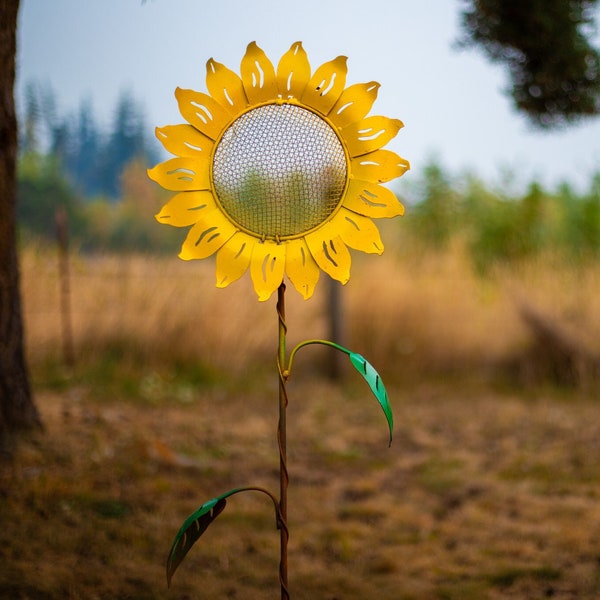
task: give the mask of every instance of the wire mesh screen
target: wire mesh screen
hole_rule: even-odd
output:
[[[225,212],[238,224],[259,236],[280,237],[299,235],[317,226],[331,215],[340,201],[346,184],[347,166],[344,150],[335,132],[327,122],[309,110],[290,104],[273,104],[255,108],[237,118],[223,135],[215,151],[212,175],[215,192]]]

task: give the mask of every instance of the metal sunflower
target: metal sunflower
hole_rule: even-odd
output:
[[[301,42],[294,43],[275,67],[255,42],[249,44],[241,63],[241,77],[212,58],[207,63],[206,84],[209,94],[178,88],[175,93],[181,114],[188,123],[157,128],[156,135],[167,150],[176,156],[148,170],[149,176],[164,188],[177,192],[155,217],[160,223],[190,228],[179,255],[183,260],[204,259],[216,253],[216,286],[225,287],[249,271],[259,300],[267,300],[287,277],[305,299],[312,297],[321,270],[342,283],[349,281],[351,261],[349,248],[369,253],[383,253],[383,243],[372,219],[402,215],[405,210],[392,191],[380,184],[403,175],[410,163],[393,152],[383,148],[403,126],[401,121],[381,116],[368,116],[380,86],[375,82],[346,86],[346,57],[340,56],[320,66],[313,74]]]

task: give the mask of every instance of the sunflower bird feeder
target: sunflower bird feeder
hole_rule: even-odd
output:
[[[206,502],[185,521],[176,536],[167,560],[167,583],[192,546],[226,506],[227,498],[240,492],[257,491],[266,494],[273,502],[281,549],[279,571],[282,599],[289,598],[287,567],[287,505],[286,410],[288,402],[286,387],[296,351],[313,343],[329,346],[346,354],[354,367],[364,378],[383,409],[392,436],[393,418],[386,390],[376,370],[360,355],[327,340],[306,340],[286,354],[285,276],[306,300],[312,296],[322,271],[344,285],[350,278],[350,249],[381,255],[384,247],[373,219],[403,215],[403,206],[387,187],[379,185],[403,175],[410,163],[384,147],[402,127],[401,121],[381,116],[367,116],[376,98],[379,86],[375,81],[346,87],[346,57],[340,56],[320,66],[313,74],[301,42],[294,43],[275,67],[255,42],[249,44],[241,63],[240,76],[211,58],[206,64],[207,93],[177,88],[175,95],[185,123],[157,128],[156,133],[166,150],[175,156],[149,170],[150,179],[176,193],[155,217],[160,223],[189,228],[179,256],[184,260],[201,259],[216,255],[216,285],[222,289],[249,272],[258,300],[267,301],[277,290],[279,407],[278,439],[280,463],[280,497],[261,487],[236,488]]]

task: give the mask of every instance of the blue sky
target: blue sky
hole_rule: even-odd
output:
[[[294,41],[301,40],[314,68],[340,54],[348,56],[348,84],[376,80],[382,85],[372,113],[401,119],[406,125],[389,147],[411,161],[415,177],[433,155],[451,172],[473,171],[490,183],[498,182],[505,171],[513,171],[517,183],[536,178],[551,187],[563,180],[585,187],[594,172],[600,171],[600,117],[560,131],[539,133],[511,108],[511,100],[504,92],[509,82],[502,66],[489,64],[477,50],[456,50],[461,0],[302,0],[294,2],[287,0],[146,0],[21,0],[17,81],[19,91],[27,81],[34,80],[52,85],[62,111],[75,110],[82,98],[90,98],[99,121],[108,123],[118,95],[128,89],[144,106],[149,127],[181,122],[173,92],[177,86],[205,91],[205,62],[211,56],[237,72],[247,44],[255,39],[275,64]]]

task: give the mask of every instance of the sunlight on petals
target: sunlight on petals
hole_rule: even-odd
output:
[[[240,68],[244,89],[248,100],[251,104],[264,102],[276,99],[278,94],[275,70],[273,65],[264,52],[254,41],[248,45],[246,53],[242,59]]]
[[[343,206],[359,214],[373,218],[389,218],[404,215],[404,207],[400,202],[392,191],[385,187],[371,182],[351,179],[343,202]]]
[[[296,42],[291,47],[281,58],[277,68],[277,80],[279,92],[285,100],[291,97],[300,98],[302,95],[310,78],[311,72],[307,54],[303,48],[301,42]]]
[[[250,268],[250,272],[254,287],[260,301],[266,301],[279,286],[283,280],[285,263],[286,245],[268,240],[261,243],[255,243],[252,253]]]
[[[194,224],[201,220],[203,214],[216,209],[216,204],[213,196],[210,191],[194,191],[190,192],[183,192],[173,196],[155,217],[158,222],[178,227],[186,227]]]
[[[349,125],[342,129],[342,134],[347,144],[349,152],[351,157],[359,156],[381,148],[397,135],[398,131],[403,127],[403,123],[397,119],[392,119],[381,116],[370,116],[356,123]]]
[[[383,183],[402,176],[410,167],[409,162],[392,151],[383,149],[380,149],[373,152],[354,158],[350,161],[351,167],[351,177],[361,180],[369,181],[375,183]]]
[[[337,127],[342,128],[362,120],[370,111],[374,102],[375,102],[380,84],[376,82],[368,82],[370,83],[355,84],[345,89],[340,97],[329,113],[328,115],[331,120]]]
[[[238,231],[234,236],[227,241],[218,251],[216,257],[216,286],[220,288],[224,288],[241,277],[248,269],[251,260],[252,250],[255,240],[246,234]]]
[[[350,276],[351,257],[349,251],[339,235],[338,230],[331,227],[331,222],[325,226],[318,230],[310,234],[306,235],[306,242],[315,261],[320,268],[334,279],[344,284],[349,280]]]
[[[302,295],[305,300],[312,296],[320,275],[320,270],[304,240],[296,240],[288,244],[286,255],[286,259],[285,270],[288,277],[298,292]]]
[[[175,95],[178,102],[180,113],[187,121],[202,133],[211,139],[216,140],[223,128],[231,118],[230,112],[212,97],[206,94],[192,90],[177,88]]]
[[[149,177],[167,190],[176,191],[192,191],[210,189],[209,164],[208,158],[200,158],[176,157],[159,164],[147,171]]]
[[[342,207],[335,219],[340,225],[339,229],[341,238],[346,245],[353,249],[368,253],[382,255],[384,246],[378,229],[371,219],[353,212]]]
[[[324,115],[328,114],[339,98],[343,91],[345,86],[347,71],[347,57],[343,56],[338,56],[337,58],[322,65],[317,69],[308,83],[301,98],[302,102],[320,112]]]
[[[202,215],[202,220],[196,223],[190,230],[182,246],[179,257],[184,260],[201,259],[209,257],[222,247],[237,231],[234,225],[224,217],[220,211],[217,209]]]
[[[170,153],[182,157],[208,157],[214,145],[214,141],[198,131],[196,128],[188,124],[180,124],[161,127],[157,127],[155,131],[156,136],[163,146]]]
[[[209,94],[230,112],[232,116],[235,116],[244,110],[248,103],[241,78],[233,71],[224,65],[210,58],[206,65],[206,83]]]

